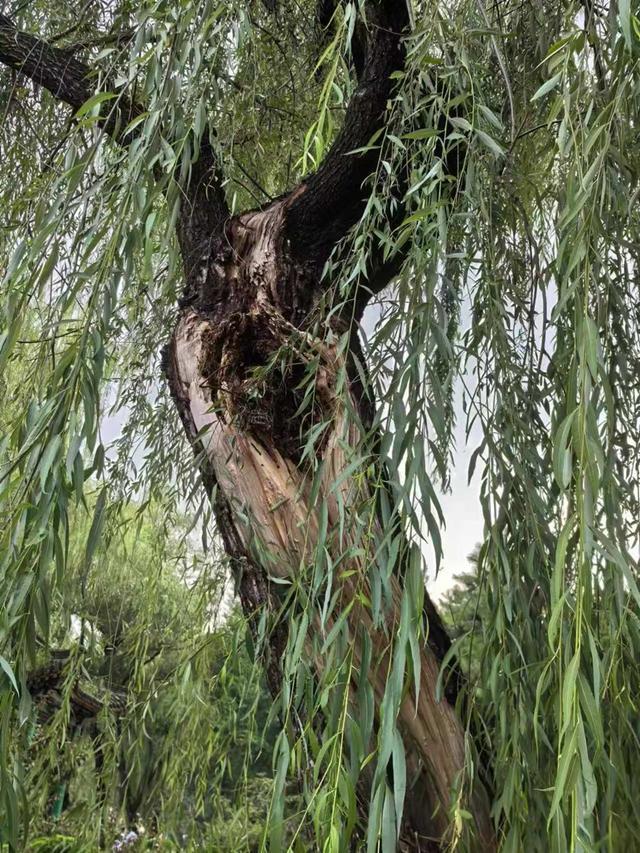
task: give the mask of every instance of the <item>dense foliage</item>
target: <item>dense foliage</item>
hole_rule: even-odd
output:
[[[489,766],[493,787],[493,815],[502,851],[634,850],[640,843],[639,737],[640,301],[638,297],[640,128],[640,22],[630,0],[607,3],[413,3],[407,61],[378,138],[379,162],[366,212],[332,259],[345,289],[367,270],[373,252],[403,257],[402,271],[369,312],[366,354],[380,405],[377,423],[407,535],[416,546],[427,537],[441,560],[439,488],[447,485],[455,416],[481,437],[472,459],[485,525],[475,594],[483,614],[465,712],[469,730],[469,778],[477,753]],[[241,768],[249,766],[265,725],[258,663],[239,657],[237,634],[212,631],[210,566],[218,557],[198,475],[160,375],[160,349],[171,328],[182,272],[173,228],[181,198],[176,167],[207,137],[227,165],[227,194],[235,210],[259,205],[317,166],[334,137],[355,82],[350,57],[353,28],[364,3],[340,3],[331,29],[321,34],[311,0],[263,3],[240,0],[95,0],[78,6],[62,0],[9,1],[1,9],[20,28],[47,38],[98,67],[94,96],[75,114],[14,70],[0,69],[0,271],[2,278],[0,501],[0,818],[7,841],[17,848],[64,759],[65,704],[44,750],[51,772],[28,775],[29,740],[34,714],[25,685],[49,646],[68,643],[71,613],[84,624],[84,650],[77,660],[96,678],[107,640],[116,649],[106,686],[125,690],[135,710],[120,727],[104,712],[111,743],[113,786],[120,754],[128,755],[128,783],[172,832],[183,820],[210,822],[226,778],[228,733],[211,724],[211,697],[227,673],[250,710],[241,727]],[[283,850],[287,831],[299,849],[342,850],[353,830],[373,848],[393,849],[407,783],[393,728],[382,726],[370,755],[355,739],[342,681],[348,646],[340,621],[320,645],[329,665],[318,693],[300,656],[309,623],[303,589],[291,588],[300,606],[291,619],[283,694],[270,712],[277,734],[264,843]],[[359,829],[347,744],[358,766],[393,754],[393,774],[380,773],[368,828]],[[399,633],[403,664],[389,672],[389,719],[399,695],[414,688],[404,663],[423,636],[412,611],[410,575]],[[145,105],[125,130],[134,141],[126,148],[115,146],[100,129],[100,120],[126,93]],[[167,573],[152,570],[184,558],[176,531],[183,513],[205,538],[206,565]],[[326,738],[299,737],[293,712],[308,698],[326,717]],[[465,809],[454,795],[455,843],[464,850]],[[103,824],[88,819],[76,829],[90,850]],[[143,761],[154,761],[155,787],[144,791]],[[455,179],[442,165],[452,151],[461,164]],[[98,816],[105,803],[86,794],[85,809]],[[437,133],[445,115],[450,129],[446,152]],[[386,564],[371,568],[384,595]],[[306,801],[284,798],[297,781]],[[152,756],[147,744],[156,737],[165,745]],[[220,759],[220,772],[198,772]]]
[[[36,713],[20,739],[27,772],[24,782],[32,818],[29,849],[53,849],[57,837],[63,849],[77,851],[126,846],[127,833],[136,833],[128,846],[150,844],[167,850],[186,843],[195,849],[241,850],[255,848],[264,830],[271,792],[270,755],[275,733],[269,719],[267,693],[251,661],[243,624],[224,597],[225,577],[191,545],[189,559],[180,518],[173,520],[171,535],[163,536],[163,512],[135,507],[122,513],[108,547],[97,548],[91,567],[83,560],[88,524],[74,518],[68,574],[50,626],[53,655],[64,665],[59,677],[43,691],[31,687]],[[79,720],[73,712],[77,686],[84,696],[96,700],[96,713]],[[37,661],[48,661],[52,653],[41,645]],[[191,741],[198,743],[197,752],[187,748]]]

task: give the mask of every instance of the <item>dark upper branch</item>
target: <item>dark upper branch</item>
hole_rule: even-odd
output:
[[[359,20],[356,24],[351,40],[351,60],[358,79],[360,79],[365,64],[367,38],[364,22]],[[331,34],[332,24],[335,19],[335,14],[336,10],[343,0],[317,0],[316,7],[316,14],[317,22],[322,32],[326,36]]]
[[[187,293],[197,290],[197,282],[207,268],[210,254],[217,248],[222,236],[224,225],[230,215],[224,188],[224,177],[217,157],[209,140],[203,138],[200,143],[199,154],[195,162],[191,163],[186,174],[178,174],[182,169],[177,170],[176,178],[184,190],[180,216],[176,225],[177,234],[184,263]]]
[[[49,91],[55,97],[77,110],[94,94],[95,89],[91,80],[97,75],[95,71],[63,49],[57,48],[33,35],[17,29],[7,16],[0,14],[0,62],[21,73]],[[107,113],[102,122],[103,129],[114,138],[120,142],[120,135],[130,121],[141,112],[140,108],[121,94],[117,99],[106,105]]]
[[[393,84],[391,74],[404,66],[405,56],[402,37],[410,22],[406,0],[372,0],[366,5],[368,29],[366,55],[359,83],[348,107],[342,130],[318,171],[303,183],[304,192],[297,191],[288,209],[286,231],[294,257],[309,259],[321,267],[333,248],[360,216],[366,202],[367,194],[361,186],[374,169],[378,154],[374,151],[356,155],[351,152],[366,145],[381,124]]]
[[[74,57],[73,52],[78,46],[68,50],[57,48],[41,39],[20,30],[4,15],[0,15],[0,62],[16,70],[50,91],[52,95],[77,110],[94,94],[96,71]],[[177,228],[188,278],[194,273],[202,255],[206,251],[213,232],[220,232],[229,213],[223,188],[223,178],[211,146],[206,139],[200,142],[199,156],[184,170],[181,163],[176,172],[176,178],[183,188],[184,196]],[[129,122],[142,113],[142,108],[121,94],[117,98],[105,104],[105,115],[101,122],[103,129],[117,142],[128,145],[136,135],[135,130],[124,139],[122,135]]]

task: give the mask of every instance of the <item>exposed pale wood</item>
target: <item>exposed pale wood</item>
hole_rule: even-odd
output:
[[[237,243],[224,271],[230,303],[241,302],[232,295],[236,288],[251,296],[243,304],[244,318],[262,319],[275,336],[295,335],[304,347],[299,358],[320,356],[316,387],[325,411],[333,420],[321,453],[322,481],[316,504],[311,506],[309,476],[284,455],[274,442],[237,425],[229,396],[222,387],[213,399],[210,373],[225,369],[225,360],[235,356],[223,349],[220,364],[209,364],[208,336],[218,334],[218,319],[194,308],[185,311],[174,334],[175,378],[213,470],[217,487],[227,499],[244,552],[274,577],[293,577],[313,561],[320,524],[320,505],[326,504],[331,535],[328,544],[335,560],[355,545],[363,551],[348,567],[355,572],[342,580],[341,605],[354,601],[349,618],[356,668],[362,659],[358,638],[364,630],[372,640],[374,664],[368,674],[379,706],[384,694],[386,674],[390,666],[390,643],[400,612],[402,593],[397,577],[392,578],[393,605],[383,626],[374,626],[369,609],[359,602],[358,593],[369,594],[368,567],[383,533],[375,517],[366,538],[347,524],[340,538],[341,518],[354,518],[357,509],[375,505],[361,469],[338,481],[362,446],[360,427],[346,412],[357,410],[357,403],[335,394],[335,378],[344,367],[330,334],[323,342],[295,329],[278,310],[279,284],[284,274],[278,236],[284,212],[278,203],[263,213],[240,217],[234,227]],[[462,724],[446,699],[436,700],[439,661],[426,643],[422,645],[419,700],[416,708],[412,692],[402,701],[398,723],[406,748],[408,765],[418,783],[408,799],[413,828],[425,837],[437,838],[441,844],[453,838],[447,811],[465,762],[465,736]],[[465,805],[475,816],[479,851],[495,849],[485,792],[478,788]],[[316,657],[316,668],[323,665]]]

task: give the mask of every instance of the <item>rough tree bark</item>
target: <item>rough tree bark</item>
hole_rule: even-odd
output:
[[[269,577],[292,577],[313,551],[320,525],[316,505],[310,505],[311,485],[306,467],[300,464],[298,406],[294,376],[283,376],[256,403],[253,370],[265,366],[283,346],[317,362],[315,395],[320,416],[331,424],[315,452],[324,472],[317,503],[326,503],[330,525],[339,530],[340,501],[348,518],[349,508],[371,498],[356,471],[342,479],[338,490],[332,486],[347,466],[349,449],[359,447],[371,421],[370,398],[353,366],[353,352],[358,358],[357,325],[368,296],[382,289],[396,270],[390,265],[373,268],[367,286],[352,294],[356,329],[351,334],[352,353],[342,351],[337,343],[346,330],[340,319],[328,321],[330,281],[321,278],[326,259],[365,209],[363,183],[374,169],[376,154],[349,154],[365,145],[382,123],[392,85],[390,75],[404,64],[403,34],[410,23],[404,1],[372,0],[367,5],[367,30],[359,29],[358,86],[346,113],[343,128],[319,170],[294,190],[264,208],[231,217],[225,201],[220,170],[210,146],[205,144],[184,185],[185,199],[177,227],[187,280],[179,318],[165,357],[165,370],[183,425],[198,458],[205,486],[212,497],[217,525],[236,575],[243,610],[250,617],[268,607],[275,613],[280,606]],[[451,838],[448,814],[451,791],[465,762],[465,732],[454,708],[456,685],[452,682],[445,698],[436,701],[436,680],[450,641],[425,590],[425,609],[429,640],[422,648],[418,706],[409,695],[401,704],[398,725],[405,746],[408,776],[417,780],[407,792],[403,832],[406,850],[443,850]],[[89,68],[16,29],[0,15],[0,61],[21,71],[76,108],[90,95]],[[402,565],[398,565],[393,580],[393,603],[386,626],[374,625],[367,607],[356,602],[348,615],[356,665],[361,659],[359,636],[368,633],[377,661],[369,675],[378,705],[383,697],[390,631],[400,609]],[[496,849],[486,794],[478,783],[466,807],[473,816],[478,851]],[[265,663],[270,689],[276,694],[281,684],[280,662],[286,642],[286,619],[270,632],[271,653]],[[353,573],[342,582],[341,603],[353,602],[357,583],[366,585],[367,562],[373,555],[365,550],[352,564]],[[138,110],[122,100],[103,126],[117,141],[122,120]],[[351,532],[346,530],[330,544],[339,553],[349,547]],[[338,391],[339,376],[348,376],[346,391]],[[323,663],[316,658],[312,663],[318,671]]]

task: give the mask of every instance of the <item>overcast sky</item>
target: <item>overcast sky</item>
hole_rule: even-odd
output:
[[[446,523],[446,529],[442,531],[443,559],[441,569],[436,579],[434,575],[434,559],[427,557],[427,587],[436,598],[452,584],[452,576],[469,569],[467,557],[482,540],[483,522],[479,499],[480,478],[477,473],[469,486],[467,482],[467,474],[471,455],[481,439],[474,440],[473,433],[469,447],[465,446],[464,427],[464,416],[457,405],[456,448],[454,455],[455,468],[451,477],[451,494],[439,494],[441,504]],[[476,471],[482,466],[478,465]]]

